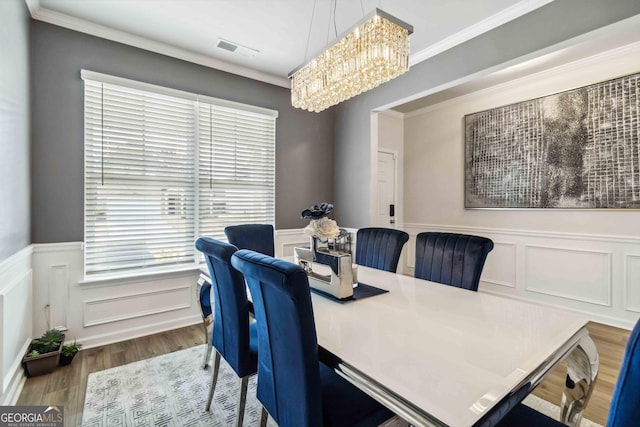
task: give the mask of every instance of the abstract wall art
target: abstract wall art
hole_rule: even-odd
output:
[[[576,208],[580,209],[607,208],[640,208],[640,73],[639,73],[535,99],[471,114],[465,116],[465,208]]]

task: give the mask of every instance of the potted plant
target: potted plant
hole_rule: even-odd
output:
[[[58,364],[60,355],[60,351],[65,335],[60,331],[56,329],[49,329],[40,338],[32,340],[27,352],[23,358],[23,366],[28,377],[31,377],[46,374],[52,372]]]
[[[82,346],[82,344],[77,343],[75,339],[72,344],[64,345],[62,346],[60,355],[59,366],[64,366],[69,365]]]

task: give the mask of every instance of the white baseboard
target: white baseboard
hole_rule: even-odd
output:
[[[21,366],[18,370],[16,370],[13,376],[9,387],[3,396],[1,402],[0,400],[0,405],[5,406],[15,406],[18,400],[23,389],[27,378]]]

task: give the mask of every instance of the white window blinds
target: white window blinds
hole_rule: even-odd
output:
[[[200,234],[219,239],[224,238],[224,228],[228,225],[243,223],[254,223],[273,224],[275,215],[275,135],[275,121],[271,118],[252,113],[204,103],[199,104],[199,194]]]
[[[261,114],[256,107],[238,108],[239,104],[207,98],[207,102],[199,101],[196,95],[161,88],[108,76],[101,80],[88,78],[103,75],[82,71],[85,82],[85,271],[87,275],[158,269],[197,263],[194,241],[201,235],[224,239],[223,227],[231,224],[248,223],[275,223],[275,119],[277,114]]]

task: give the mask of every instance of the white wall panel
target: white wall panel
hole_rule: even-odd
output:
[[[290,229],[288,230],[276,230],[275,235],[275,255],[278,257],[288,257],[294,255],[294,247],[299,246],[309,246],[309,237],[307,237],[301,229]]]
[[[494,241],[494,247],[488,256],[482,274],[481,281],[487,283],[504,287],[515,288],[516,274],[516,245],[513,243],[500,242]]]
[[[33,265],[34,271],[33,336],[40,335],[48,326],[43,315],[44,306],[50,305],[51,323],[52,327],[65,320],[67,340],[76,340],[88,348],[198,323],[201,319],[194,295],[198,273],[197,269],[159,274],[103,280],[85,280],[83,269],[83,249],[81,241],[68,243],[34,244]]]
[[[113,296],[97,299],[84,301],[84,327],[87,327],[120,321],[177,310],[189,308],[191,303],[190,285],[175,288]]]
[[[69,292],[69,264],[49,265],[49,277],[48,281],[49,289],[49,325],[54,328],[67,329],[67,324],[68,296]]]
[[[537,292],[559,297],[608,306],[611,306],[611,253],[545,246],[525,245],[525,290],[532,292]]]
[[[21,365],[22,358],[31,339],[32,307],[32,299],[33,295],[31,262],[32,248],[27,247],[0,263],[0,369],[2,385],[0,392],[0,405],[14,405],[18,397],[25,379]]]
[[[624,284],[625,288],[624,299],[624,306],[626,310],[640,313],[640,254],[627,254],[625,258],[625,275]]]
[[[479,291],[550,305],[584,314],[594,321],[630,329],[637,322],[640,306],[640,238],[599,235],[585,235],[573,233],[541,232],[495,228],[467,227],[454,225],[422,224],[403,224],[403,228],[412,236],[408,244],[415,247],[415,234],[426,231],[437,231],[476,235],[491,238],[494,242],[494,248],[489,254],[480,280]]]

